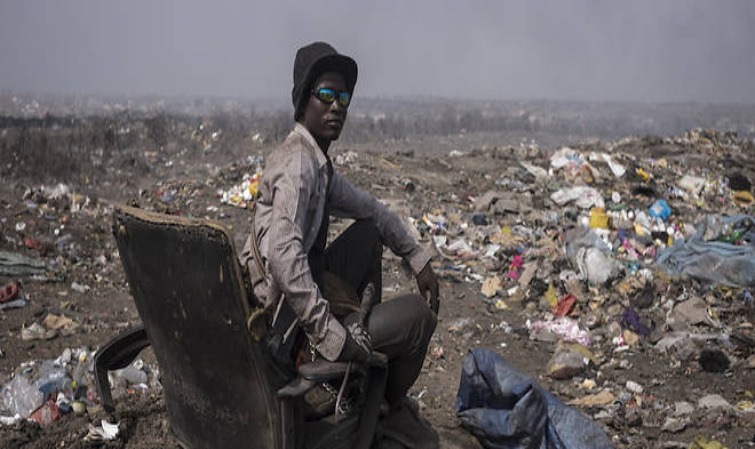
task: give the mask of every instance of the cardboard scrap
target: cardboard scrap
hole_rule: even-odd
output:
[[[606,406],[611,404],[615,402],[616,398],[611,392],[605,389],[600,392],[595,394],[587,395],[567,402],[568,405],[576,406],[591,407]]]
[[[501,280],[496,275],[489,277],[483,282],[481,290],[482,294],[488,298],[491,298],[497,294],[502,288]]]

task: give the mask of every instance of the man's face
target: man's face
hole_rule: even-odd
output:
[[[303,93],[308,96],[308,101],[305,107],[301,122],[319,143],[327,143],[338,139],[346,119],[348,106],[342,106],[337,99],[329,104],[321,100],[310,92]],[[340,73],[334,72],[326,72],[317,78],[313,86],[313,91],[323,88],[329,89],[337,93],[345,92],[347,89],[344,78]]]

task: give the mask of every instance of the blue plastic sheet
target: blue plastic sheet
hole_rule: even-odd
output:
[[[488,449],[608,449],[614,447],[605,433],[597,424],[576,410],[566,405],[535,383],[531,377],[519,372],[495,352],[485,349],[472,349],[468,354],[464,362],[460,385],[455,406],[457,416],[465,427]]]
[[[741,216],[718,218],[721,226],[738,232],[747,244],[739,245],[718,241],[706,241],[702,238],[707,234],[715,236],[720,232],[711,232],[713,220],[706,220],[697,225],[697,234],[686,242],[675,242],[672,246],[661,252],[656,260],[657,264],[671,274],[676,275],[684,274],[696,279],[718,283],[730,286],[743,287],[755,287],[755,230],[755,220],[752,216],[740,215]]]

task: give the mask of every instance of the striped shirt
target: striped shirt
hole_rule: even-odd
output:
[[[395,254],[406,259],[416,275],[431,257],[408,232],[401,219],[373,196],[353,186],[347,179],[334,172],[328,189],[327,159],[305,127],[298,123],[283,144],[272,152],[266,163],[260,185],[260,196],[255,207],[255,228],[248,238],[240,258],[242,263],[248,267],[255,294],[262,302],[274,305],[284,299],[297,316],[300,325],[317,351],[332,362],[340,355],[346,336],[346,330],[330,313],[329,305],[314,282],[308,261],[308,254],[315,242],[323,217],[326,200],[332,216],[356,219],[370,219],[374,222],[383,241]],[[254,262],[252,244],[255,237],[264,267],[264,273],[260,273]]]

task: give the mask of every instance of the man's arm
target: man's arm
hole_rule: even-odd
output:
[[[356,219],[369,219],[373,220],[384,243],[397,255],[406,259],[416,276],[430,261],[430,256],[409,233],[400,217],[377,200],[374,196],[355,187],[345,178],[338,173],[334,173],[329,194],[332,214],[337,216]]]
[[[346,338],[346,330],[330,313],[328,302],[323,298],[312,277],[303,244],[303,231],[312,190],[316,186],[317,166],[303,148],[294,148],[286,154],[285,160],[281,160],[266,167],[265,175],[271,176],[269,184],[272,191],[272,217],[269,230],[268,264],[271,274],[284,296],[286,301],[296,314],[304,331],[319,353],[332,362],[336,360],[341,352]]]
[[[373,196],[355,187],[343,177],[334,172],[329,195],[333,215],[357,219],[369,219],[373,220],[384,243],[395,253],[408,261],[416,278],[420,294],[426,299],[431,310],[437,315],[439,308],[439,283],[430,263],[430,256],[409,233],[400,217],[391,211]]]

